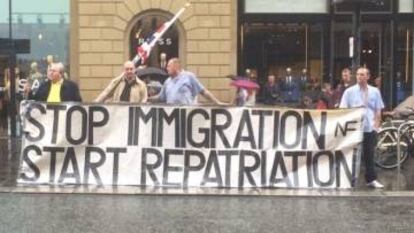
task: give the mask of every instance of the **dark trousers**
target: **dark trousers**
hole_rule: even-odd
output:
[[[363,141],[363,151],[362,158],[365,164],[365,178],[367,183],[377,179],[377,175],[375,170],[374,155],[374,151],[376,146],[377,140],[377,134],[376,130],[371,132],[364,132]]]

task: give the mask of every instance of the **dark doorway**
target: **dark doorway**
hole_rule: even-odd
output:
[[[322,80],[323,70],[323,55],[322,51],[323,47],[322,34],[322,24],[294,23],[253,23],[244,25],[243,42],[243,57],[244,65],[243,69],[247,69],[256,70],[258,74],[258,82],[262,84],[266,82],[267,75],[272,74],[279,78],[284,76],[287,68],[291,68],[293,76],[300,76],[303,69],[307,69],[311,77],[317,80]]]

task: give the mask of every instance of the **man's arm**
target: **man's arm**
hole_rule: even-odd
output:
[[[226,104],[222,102],[217,99],[211,92],[206,89],[204,89],[199,93],[201,94],[206,98],[212,102],[213,102],[218,105],[224,105]]]
[[[23,92],[25,97],[26,95],[27,99],[32,99],[33,97],[33,95],[30,83],[28,82],[27,82],[24,87]]]
[[[69,101],[82,102],[82,100],[80,92],[78,85],[74,82],[69,80],[65,80],[64,82],[68,82],[68,84],[67,84],[70,91],[70,97],[68,97],[69,99],[63,101]]]
[[[122,72],[122,74],[110,82],[106,88],[102,91],[94,101],[95,102],[102,103],[104,102],[113,95],[115,90],[122,80],[122,76],[124,75]]]
[[[148,98],[148,102],[166,102],[166,83],[168,82],[168,78],[164,83],[164,84],[160,92],[156,95],[149,97]]]
[[[148,102],[161,102],[160,94],[159,94],[157,95],[156,95],[149,97],[148,96],[148,100],[147,98]]]
[[[381,123],[381,111],[377,111],[375,114],[374,119],[374,130],[377,131],[379,130]]]
[[[107,86],[98,96],[94,101],[95,102],[101,103],[106,102],[104,101],[110,97],[109,95],[110,93],[113,88],[113,87],[111,84]]]
[[[342,96],[340,101],[339,108],[348,108],[350,107],[348,103],[348,91],[345,91]]]
[[[82,98],[80,93],[79,86],[75,83],[74,82],[75,92],[75,96],[76,94],[75,101],[82,102]]]
[[[144,84],[143,83],[143,88],[141,90],[141,103],[146,103],[148,100],[148,90],[146,85]]]
[[[383,101],[382,102],[382,97],[380,92],[379,89],[376,89],[377,96],[376,100],[377,100],[376,106],[376,110],[374,118],[374,130],[378,131],[380,127],[381,123],[382,113],[382,109],[385,107]]]
[[[50,81],[45,81],[41,83],[40,83],[39,87],[36,92],[34,92],[32,91],[30,86],[25,87],[25,91],[27,95],[27,99],[31,100],[40,101],[46,101],[50,90],[48,87]]]

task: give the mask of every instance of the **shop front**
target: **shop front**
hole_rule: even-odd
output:
[[[290,67],[292,75],[298,77],[306,75],[314,82],[321,84],[327,81],[335,86],[340,81],[342,68],[352,67],[354,61],[360,66],[367,66],[371,71],[372,84],[377,86],[381,89],[386,107],[391,108],[413,93],[413,45],[414,26],[412,22],[413,12],[413,0],[336,1],[330,0],[321,0],[309,2],[304,0],[292,2],[287,0],[277,1],[261,0],[257,1],[249,0],[239,0],[239,48],[238,55],[239,59],[238,68],[240,73],[247,69],[257,71],[258,82],[265,84],[267,75],[272,74],[282,80]],[[358,21],[353,20],[355,8],[355,2],[360,2],[360,16]],[[355,32],[356,22],[359,27],[359,32]]]
[[[70,21],[69,10],[70,0],[61,1],[43,0],[41,5],[36,1],[18,0],[0,1],[0,137],[9,134],[16,136],[16,128],[20,127],[19,117],[15,117],[19,110],[19,103],[24,98],[22,92],[24,80],[32,83],[46,79],[47,69],[51,62],[62,62],[66,68],[66,76],[70,78],[70,60],[71,56],[70,47]],[[6,116],[14,116],[9,118]]]

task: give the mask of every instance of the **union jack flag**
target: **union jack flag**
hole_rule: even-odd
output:
[[[134,60],[135,63],[141,62],[141,64],[144,64],[148,58],[152,49],[155,45],[157,41],[158,41],[171,25],[171,21],[167,21],[155,32],[150,35],[141,45],[136,48],[137,55]]]
[[[152,49],[155,45],[156,43],[174,23],[178,18],[185,10],[189,5],[190,4],[186,4],[186,6],[180,9],[174,16],[171,20],[167,21],[160,26],[157,30],[144,41],[144,43],[139,46],[138,46],[136,50],[137,54],[133,60],[134,64],[138,64],[139,61],[142,64],[144,64],[148,58]]]

